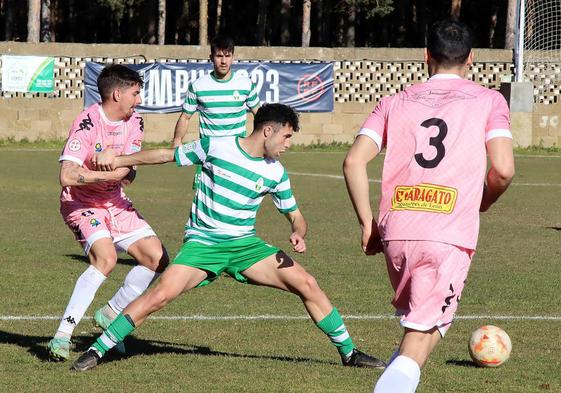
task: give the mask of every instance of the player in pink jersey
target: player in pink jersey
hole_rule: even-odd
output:
[[[97,290],[115,266],[117,261],[117,250],[125,251],[140,263],[128,273],[123,285],[105,307],[95,313],[95,322],[104,329],[133,300],[138,297],[167,265],[168,257],[165,249],[152,229],[132,205],[122,190],[122,184],[130,183],[134,178],[135,170],[131,168],[120,168],[113,171],[94,171],[98,153],[110,148],[118,155],[135,153],[140,150],[143,138],[143,122],[141,117],[135,113],[135,108],[140,102],[140,89],[143,83],[137,72],[120,65],[111,65],[104,68],[99,76],[97,84],[103,102],[89,107],[78,116],[70,129],[69,136],[61,156],[60,182],[63,188],[61,195],[61,214],[89,257],[90,265],[78,279],[55,336],[48,344],[50,357],[55,360],[65,360],[69,358],[73,330],[80,321],[93,299]]]
[[[472,62],[471,35],[467,27],[457,21],[447,20],[436,23],[429,31],[425,55],[430,77],[427,82],[412,86],[397,94],[381,100],[362,127],[344,162],[344,172],[349,194],[358,217],[362,232],[361,243],[363,251],[369,255],[384,251],[391,284],[395,292],[393,302],[405,331],[400,346],[374,388],[375,393],[415,392],[420,379],[420,369],[452,322],[475,249],[479,230],[479,213],[487,210],[508,187],[514,174],[514,163],[507,102],[500,94],[464,79],[467,69]],[[378,221],[374,220],[369,200],[367,165],[385,146],[386,152],[384,161]],[[487,155],[491,165],[486,174]]]

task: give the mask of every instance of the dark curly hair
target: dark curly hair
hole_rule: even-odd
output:
[[[294,110],[294,109],[287,105],[276,103],[269,103],[261,106],[255,115],[254,120],[254,130],[259,130],[267,125],[272,124],[278,126],[274,128],[279,128],[280,126],[289,125],[295,132],[299,131],[299,120],[298,115]]]

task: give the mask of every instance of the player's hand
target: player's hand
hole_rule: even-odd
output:
[[[91,158],[91,162],[94,168],[99,171],[111,171],[114,169],[115,153],[113,149],[109,148],[99,153],[95,153]]]
[[[361,243],[362,251],[367,255],[374,255],[379,253],[383,251],[383,246],[382,242],[381,237],[378,230],[376,221],[372,220],[370,227],[366,227],[362,228],[362,234]]]
[[[130,171],[129,172],[121,181],[121,183],[125,186],[129,186],[134,180],[136,176],[136,169],[132,168],[134,167],[129,167]]]
[[[305,241],[303,237],[297,233],[292,233],[289,239],[290,242],[293,246],[293,250],[296,252],[300,253],[304,253],[306,250],[306,245]]]

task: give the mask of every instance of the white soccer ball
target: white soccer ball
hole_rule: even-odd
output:
[[[485,367],[497,367],[503,364],[509,359],[512,348],[512,344],[510,338],[506,332],[500,328],[492,325],[487,325],[479,328],[472,333],[469,343],[469,353],[474,362],[480,366]]]

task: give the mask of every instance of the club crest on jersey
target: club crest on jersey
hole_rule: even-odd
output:
[[[255,191],[260,192],[263,188],[264,181],[263,178],[260,178],[256,181],[255,186]]]
[[[241,99],[241,95],[240,95],[239,91],[235,90],[233,93],[233,98],[235,101],[239,101]]]
[[[394,189],[394,193],[392,197],[392,206],[391,210],[406,210],[432,212],[439,213],[450,214],[454,209],[458,191],[454,188],[431,184],[424,183],[413,186],[398,186]]]
[[[189,142],[191,143],[184,144],[182,147],[182,149],[183,153],[187,154],[188,153],[194,151],[196,146],[196,142]]]
[[[131,151],[135,152],[139,152],[141,149],[141,144],[142,144],[141,140],[133,140],[131,148]]]
[[[79,140],[77,139],[73,139],[68,143],[68,147],[70,151],[79,151],[81,148],[81,144]]]
[[[97,152],[101,152],[103,149],[101,143],[100,144],[99,142],[95,144],[95,151]]]
[[[95,218],[92,218],[90,221],[91,226],[94,227],[96,227],[102,224]]]

